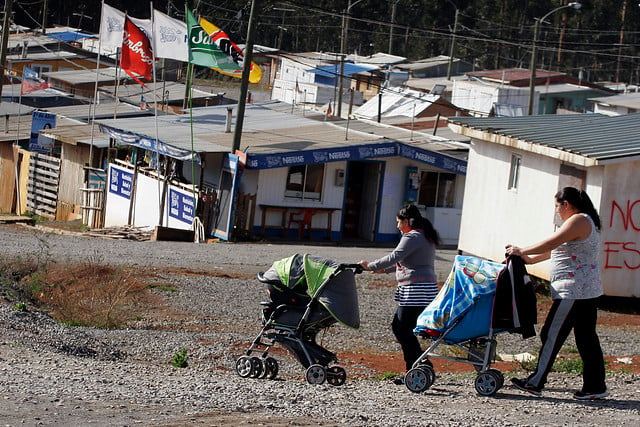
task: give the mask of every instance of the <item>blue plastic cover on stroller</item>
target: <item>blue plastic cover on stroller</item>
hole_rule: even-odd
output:
[[[453,267],[446,281],[436,297],[418,318],[415,332],[419,334],[430,330],[429,336],[437,332],[442,333],[449,329],[461,316],[465,316],[445,338],[446,342],[456,342],[471,338],[488,335],[491,325],[493,300],[496,290],[496,281],[499,273],[505,265],[470,256],[464,256],[458,255],[455,259]]]

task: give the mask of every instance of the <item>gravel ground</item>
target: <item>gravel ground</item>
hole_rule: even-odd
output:
[[[143,271],[153,271],[159,280],[175,286],[176,292],[155,291],[162,301],[151,314],[131,323],[127,329],[109,331],[56,324],[48,315],[34,310],[17,311],[5,296],[0,303],[0,382],[4,392],[0,400],[0,425],[143,425],[166,426],[191,425],[351,425],[355,426],[476,425],[640,425],[640,375],[629,372],[608,375],[610,399],[585,403],[571,399],[571,393],[582,383],[577,375],[553,372],[542,398],[528,397],[507,384],[492,398],[477,396],[473,384],[475,376],[472,372],[438,372],[434,386],[418,395],[401,386],[396,386],[360,362],[358,354],[400,355],[387,325],[394,309],[391,299],[392,287],[373,286],[374,280],[392,280],[392,276],[364,274],[357,276],[362,324],[360,331],[334,326],[322,339],[323,346],[337,353],[349,373],[346,384],[340,387],[306,384],[302,367],[287,353],[276,347],[271,353],[281,363],[278,380],[241,379],[233,370],[234,363],[260,329],[260,301],[265,299],[264,287],[254,279],[256,272],[266,270],[273,261],[296,253],[309,253],[351,263],[385,254],[389,248],[362,248],[328,245],[309,246],[259,243],[194,244],[170,242],[136,242],[43,233],[26,226],[0,225],[1,256],[10,257],[34,256],[65,262],[84,261],[138,266]],[[599,331],[606,356],[632,357],[637,361],[640,354],[640,325],[634,321],[623,327],[601,326]],[[498,338],[498,353],[515,354],[538,349],[538,338],[525,340],[503,333]],[[438,272],[444,279],[450,268],[455,251],[438,251]],[[189,367],[181,369],[170,366],[171,357],[182,347],[188,349]]]

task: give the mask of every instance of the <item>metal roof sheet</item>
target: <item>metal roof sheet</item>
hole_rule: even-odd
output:
[[[273,101],[260,104],[250,104],[246,106],[241,145],[240,149],[255,154],[284,153],[305,150],[337,148],[362,144],[388,143],[392,141],[404,142],[413,147],[439,152],[463,160],[467,157],[467,145],[424,133],[391,126],[356,120],[322,120],[323,114],[307,111],[304,118],[299,111],[291,115],[291,105]],[[167,115],[158,117],[159,140],[174,147],[187,150],[192,150],[191,129],[193,129],[193,150],[197,152],[229,152],[233,146],[234,130],[233,125],[230,132],[225,132],[227,108],[233,108],[233,123],[235,127],[237,105],[205,107],[193,110],[193,126],[188,115]],[[114,120],[97,120],[96,122],[110,127],[154,138],[155,132],[155,121],[149,118],[126,118]]]
[[[552,148],[602,162],[630,157],[640,156],[640,113],[618,116],[608,116],[599,114],[545,115],[514,117],[482,118],[466,118],[460,117],[450,118],[449,122],[473,129],[517,139],[526,142]]]
[[[590,101],[593,101],[603,105],[616,106],[636,109],[640,109],[640,93],[628,93],[624,94],[620,94],[616,95],[593,98],[589,98]]]

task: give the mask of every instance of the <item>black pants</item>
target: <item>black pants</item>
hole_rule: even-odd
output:
[[[422,353],[421,347],[417,337],[414,335],[413,331],[416,326],[417,320],[419,316],[425,308],[424,306],[398,306],[392,322],[392,330],[402,349],[407,371],[409,370]]]
[[[560,299],[554,300],[546,319],[540,335],[542,342],[542,347],[540,351],[536,371],[529,376],[527,382],[536,387],[544,387],[555,359],[571,330],[573,329],[577,348],[583,363],[583,392],[594,393],[600,393],[606,391],[604,358],[596,331],[597,311],[597,298],[582,300],[574,300]]]

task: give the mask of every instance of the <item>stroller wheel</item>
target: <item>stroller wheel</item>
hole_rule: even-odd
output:
[[[485,396],[493,396],[498,390],[501,386],[501,380],[500,382],[501,375],[498,375],[496,370],[491,369],[483,373],[481,373],[476,377],[475,384],[475,388],[478,394]]]
[[[276,378],[279,371],[278,363],[275,359],[271,357],[267,357],[263,362],[264,369],[259,378],[266,378],[272,380]]]
[[[264,366],[262,361],[263,360],[258,357],[250,357],[251,369],[250,377],[255,378],[259,378],[263,372],[264,370]]]
[[[427,365],[422,365],[422,366],[409,370],[405,375],[405,384],[407,388],[411,391],[415,393],[420,393],[429,388],[433,383],[435,379],[435,372],[431,366]]]
[[[306,379],[309,384],[317,385],[322,384],[326,381],[327,373],[324,367],[318,364],[313,364],[307,368],[306,373]]]
[[[492,369],[494,368],[487,370],[491,372],[492,372],[497,376],[498,380],[498,389],[502,388],[502,387],[504,384],[504,376],[502,372],[496,369]]]
[[[327,369],[327,382],[331,385],[336,386],[340,386],[344,384],[346,380],[346,370],[343,368],[338,366],[334,366]]]
[[[252,365],[251,358],[247,356],[240,356],[236,361],[235,368],[238,375],[243,378],[246,378],[250,376],[252,372]]]

